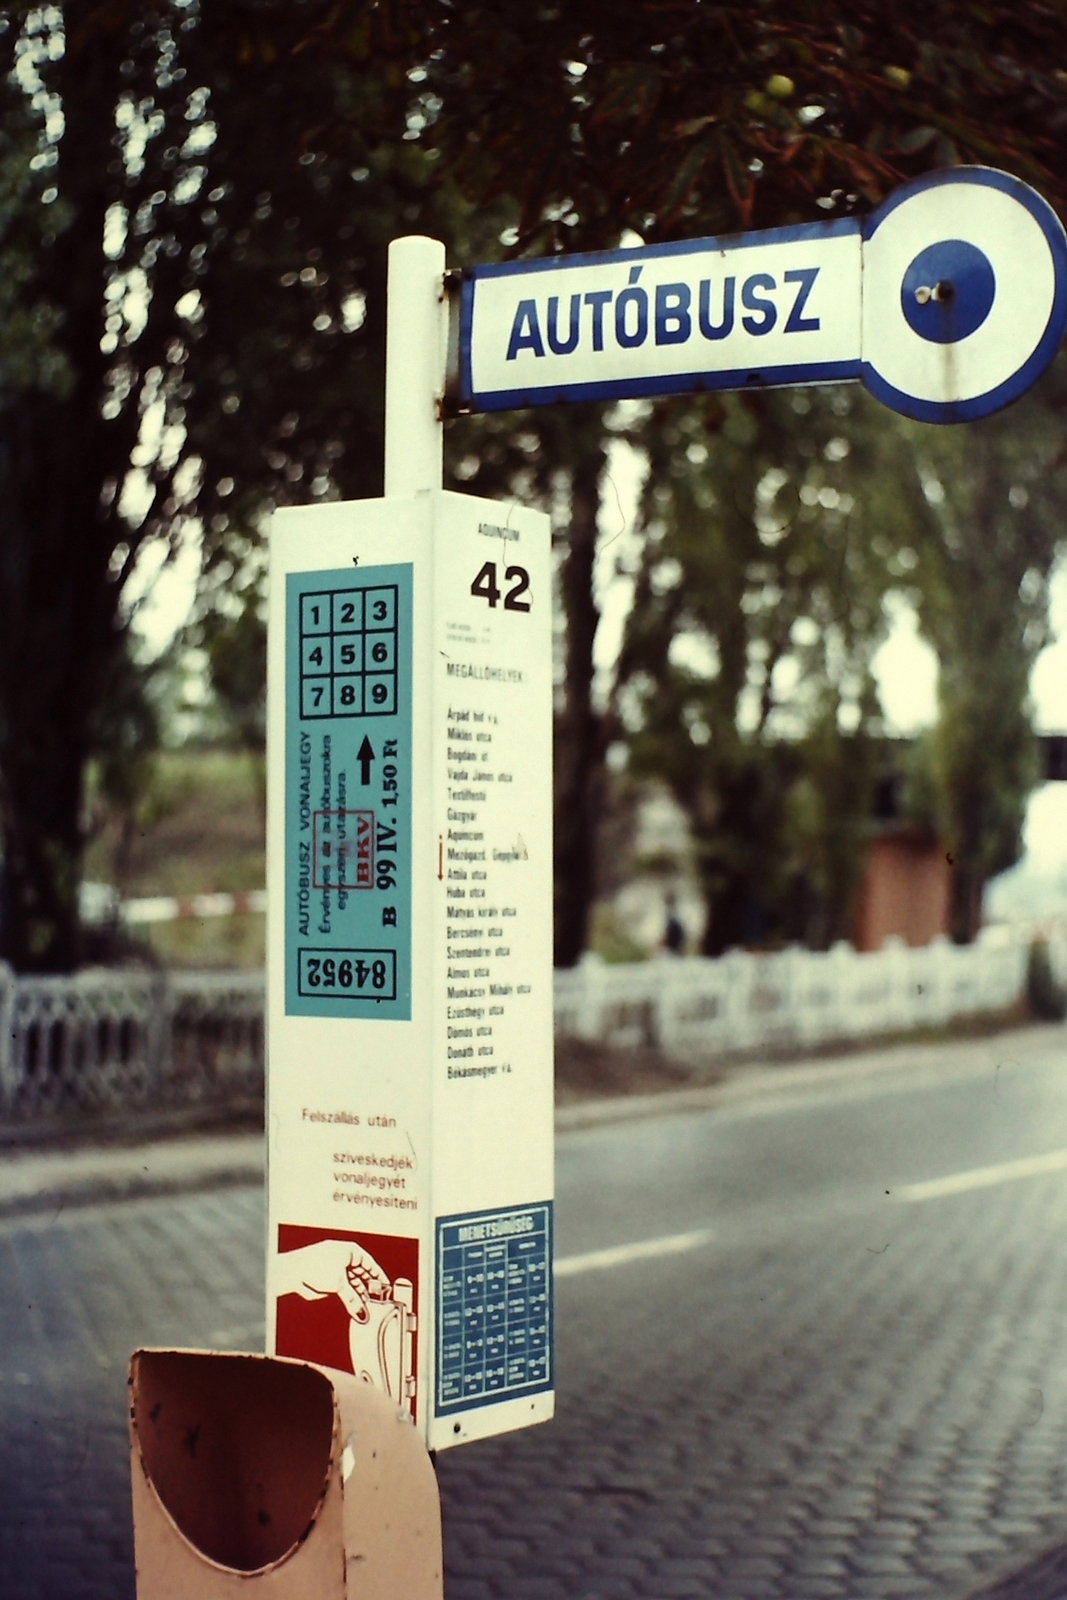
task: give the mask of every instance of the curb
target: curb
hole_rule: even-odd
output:
[[[97,1148],[15,1156],[0,1163],[0,1220],[100,1203],[264,1182],[264,1137],[260,1132],[158,1141],[120,1148]]]
[[[0,1123],[0,1173],[7,1159],[23,1155],[140,1146],[167,1141],[247,1132],[262,1133],[264,1122],[264,1103],[262,1097],[232,1098],[222,1103],[98,1112],[33,1121]]]

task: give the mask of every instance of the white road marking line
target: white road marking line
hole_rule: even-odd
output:
[[[562,1258],[555,1261],[554,1272],[556,1278],[574,1276],[585,1272],[615,1267],[642,1260],[684,1253],[701,1247],[711,1241],[714,1236],[712,1229],[702,1229],[681,1234],[637,1242]]]
[[[1045,1154],[997,1164],[906,1186],[896,1191],[896,1199],[908,1203],[919,1202],[967,1192],[1048,1173],[1067,1170],[1067,1149],[1059,1149]]]

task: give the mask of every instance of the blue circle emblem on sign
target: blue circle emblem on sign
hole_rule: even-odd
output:
[[[1043,198],[1014,176],[982,167],[959,167],[928,174],[893,192],[862,221],[862,378],[869,390],[886,404],[918,420],[958,424],[991,414],[1021,395],[1050,364],[1067,329],[1067,236],[1057,215]]]
[[[973,244],[957,239],[948,239],[930,245],[916,255],[905,272],[901,290],[901,308],[908,325],[922,339],[935,344],[955,344],[977,331],[987,319],[996,297],[996,279],[992,265],[986,255]]]

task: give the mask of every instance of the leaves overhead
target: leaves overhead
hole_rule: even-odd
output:
[[[515,252],[595,247],[629,228],[651,241],[846,214],[875,205],[893,186],[932,168],[971,162],[1000,165],[1031,183],[1067,215],[1067,10],[1062,2],[976,5],[963,0],[851,0],[712,5],[696,0],[571,0],[554,6],[517,0],[454,4],[449,0],[343,0],[320,14],[306,45],[356,59],[372,45],[409,75],[409,134],[442,151],[465,190],[481,199],[508,196],[519,204]]]

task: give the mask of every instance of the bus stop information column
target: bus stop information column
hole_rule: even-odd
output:
[[[362,1374],[410,1410],[432,1449],[539,1421],[552,1414],[551,576],[547,517],[470,498],[433,491],[413,497],[279,511],[273,522],[269,801],[269,1146],[268,1349]]]

